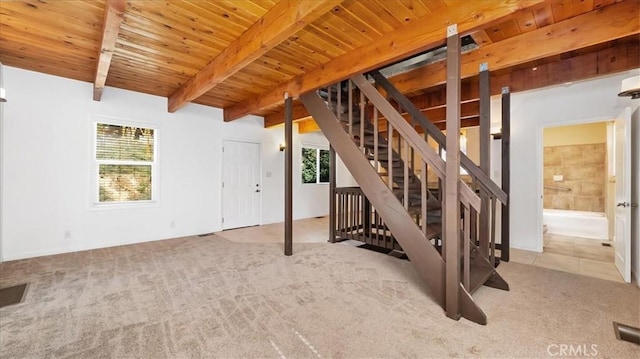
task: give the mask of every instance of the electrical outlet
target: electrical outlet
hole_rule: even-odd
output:
[[[71,237],[71,231],[69,230],[65,230],[64,233],[64,239],[70,239]]]

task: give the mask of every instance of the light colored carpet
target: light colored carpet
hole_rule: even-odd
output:
[[[239,243],[215,235],[206,237],[191,237],[4,263],[0,265],[0,287],[27,281],[31,284],[24,303],[0,309],[0,358],[302,358],[544,357],[558,353],[560,345],[596,349],[599,357],[618,358],[638,358],[640,347],[616,340],[612,330],[612,321],[639,326],[640,290],[634,286],[514,263],[502,263],[499,270],[512,286],[510,293],[483,287],[474,296],[487,315],[489,324],[484,327],[465,320],[455,321],[446,318],[441,308],[430,299],[409,262],[343,244],[296,244],[293,257],[283,257],[281,243]]]

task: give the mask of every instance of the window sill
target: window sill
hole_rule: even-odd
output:
[[[92,203],[92,210],[116,210],[150,208],[154,208],[159,207],[159,201],[155,200],[145,201],[123,202],[114,202],[102,203],[96,202]]]

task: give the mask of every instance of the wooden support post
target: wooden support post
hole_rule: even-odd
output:
[[[490,177],[490,146],[491,142],[490,129],[490,76],[487,63],[482,63],[480,67],[479,81],[480,87],[479,91],[480,95],[479,107],[480,113],[480,127],[479,131],[480,153],[480,168],[486,175]],[[489,221],[494,219],[490,219],[489,195],[485,189],[481,188],[480,196],[481,200],[481,204],[479,232],[479,249],[483,256],[488,256],[490,235],[490,225]]]
[[[292,99],[285,93],[285,226],[284,253],[287,257],[292,255],[292,241],[293,225],[292,221],[293,209],[293,188],[292,184],[293,180],[292,176],[293,176],[292,168],[293,162],[293,150],[292,129],[293,125],[292,120]]]
[[[329,173],[329,188],[330,186],[329,195],[329,225],[330,229],[329,234],[329,242],[333,243],[336,242],[336,200],[336,154],[333,146],[330,146],[329,153],[330,164]]]
[[[446,303],[445,308],[447,316],[458,321],[460,317],[460,283],[461,279],[460,266],[460,212],[459,189],[460,147],[459,141],[460,123],[460,41],[456,24],[447,27],[447,52],[446,117],[447,130],[446,143],[445,210],[444,234],[446,271],[445,269],[445,293]]]
[[[510,91],[509,87],[502,87],[502,135],[501,139],[502,155],[502,174],[501,178],[502,182],[502,190],[510,197]],[[510,247],[510,217],[509,213],[510,207],[509,203],[511,198],[509,198],[507,203],[503,203],[501,215],[501,260],[508,262],[510,255],[509,251]]]

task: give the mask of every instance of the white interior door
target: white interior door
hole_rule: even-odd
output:
[[[614,145],[615,149],[615,228],[614,236],[615,256],[615,264],[625,282],[631,282],[631,262],[630,258],[631,246],[631,133],[631,113],[630,108],[626,108],[615,121],[615,141]]]
[[[224,140],[223,145],[223,164],[222,189],[223,213],[222,223],[223,229],[229,229],[257,225],[260,221],[260,201],[261,197],[260,166],[260,151],[259,144],[254,143]]]

